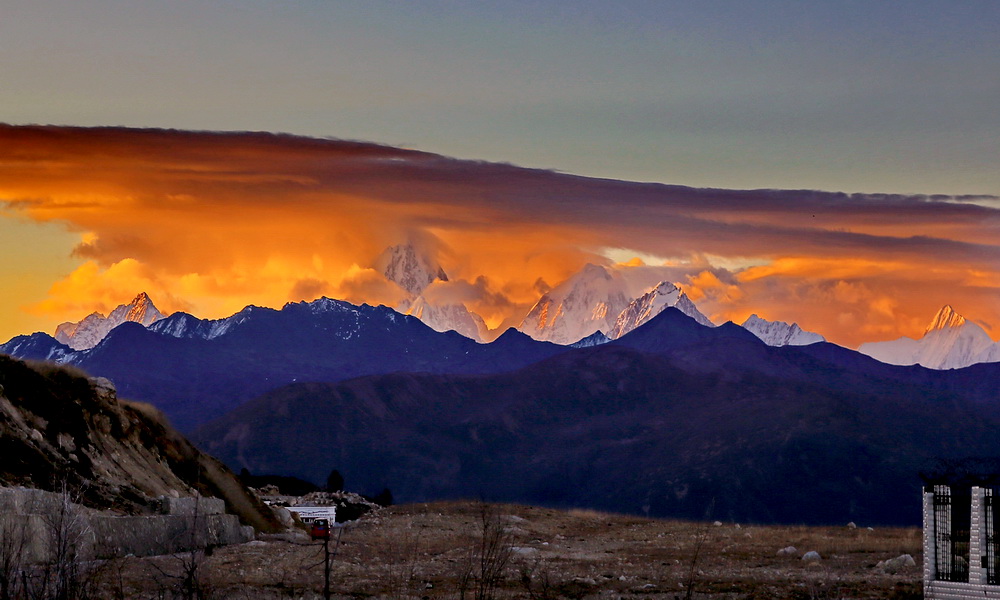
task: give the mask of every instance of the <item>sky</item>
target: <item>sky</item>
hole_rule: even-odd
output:
[[[272,306],[322,293],[355,301],[394,302],[396,292],[369,269],[375,254],[388,245],[416,240],[439,258],[453,279],[451,293],[496,325],[510,322],[543,291],[590,262],[613,264],[641,256],[649,276],[675,279],[716,322],[750,315],[795,322],[846,345],[919,333],[945,302],[1000,338],[1000,261],[997,244],[1000,185],[1000,4],[993,2],[444,2],[220,1],[202,2],[6,0],[0,26],[0,122],[11,124],[0,135],[0,339],[113,308],[145,290],[163,310],[187,310],[204,317],[224,317],[250,302]],[[88,127],[164,128],[198,133],[24,127],[31,124]],[[243,131],[286,133],[301,137],[213,133]],[[378,145],[345,144],[329,140],[360,140]]]

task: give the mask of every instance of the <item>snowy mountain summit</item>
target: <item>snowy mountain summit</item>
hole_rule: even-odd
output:
[[[523,319],[517,329],[537,340],[566,345],[574,343],[598,331],[608,334],[614,328],[617,317],[629,305],[628,284],[621,274],[614,270],[603,266],[587,264],[583,269],[542,296]]]
[[[892,341],[866,343],[861,345],[858,351],[884,363],[900,365],[918,364],[932,369],[947,369],[962,368],[973,364],[987,362],[1000,362],[1000,343],[994,342],[982,327],[958,314],[950,305],[945,305],[935,316],[921,338],[915,340],[906,336]]]
[[[629,304],[617,317],[613,328],[608,337],[616,339],[647,322],[668,307],[675,307],[703,326],[714,327],[713,323],[699,311],[694,304],[679,287],[672,283],[663,281],[641,296],[633,300]]]
[[[435,261],[426,255],[419,253],[411,244],[402,244],[386,248],[374,261],[374,268],[381,273],[390,281],[394,282],[414,297],[419,296],[423,290],[435,280],[448,281],[448,277],[441,266]]]
[[[806,345],[825,341],[824,337],[816,333],[804,331],[795,323],[790,324],[780,321],[769,321],[753,314],[740,325],[771,346]]]
[[[488,333],[488,328],[483,319],[477,314],[470,311],[461,303],[455,303],[439,305],[430,303],[425,297],[419,296],[411,303],[404,303],[400,308],[405,314],[416,317],[431,328],[438,332],[453,331],[478,342],[483,342]]]
[[[165,318],[163,314],[156,308],[147,294],[143,292],[137,295],[129,304],[118,305],[107,317],[98,312],[94,312],[78,322],[65,322],[56,327],[54,336],[56,340],[76,350],[84,350],[96,346],[111,330],[127,321],[139,323],[146,327],[159,320]]]

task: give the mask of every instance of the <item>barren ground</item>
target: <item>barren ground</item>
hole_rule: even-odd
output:
[[[720,525],[656,520],[586,511],[564,511],[502,504],[489,507],[510,536],[511,558],[500,578],[496,598],[642,598],[646,599],[883,598],[920,598],[921,532],[917,529],[822,527]],[[477,503],[436,503],[391,507],[343,527],[338,545],[334,529],[331,587],[333,598],[460,598],[460,575],[470,567],[478,573],[480,563],[470,564],[469,551],[482,541],[480,507]],[[102,568],[103,596],[164,598],[183,597],[180,573],[191,558],[198,567],[196,580],[205,598],[315,598],[323,596],[323,543],[278,536],[220,549],[205,557],[185,555],[122,559]],[[910,553],[918,565],[889,575],[876,567],[877,562]],[[823,558],[817,562],[802,561],[802,554],[815,550]],[[794,545],[797,554],[778,556],[777,550]],[[471,600],[477,596],[474,581],[465,596]]]

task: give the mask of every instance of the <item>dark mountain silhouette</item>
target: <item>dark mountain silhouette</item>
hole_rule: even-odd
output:
[[[146,328],[136,323],[125,323],[111,331],[100,344],[87,351],[74,352],[43,333],[13,339],[0,350],[22,358],[49,359],[68,356],[67,362],[114,381],[121,396],[153,403],[182,431],[187,431],[270,389],[298,381],[338,381],[358,376],[400,371],[442,373],[491,373],[517,369],[566,350],[561,346],[535,341],[512,329],[490,344],[479,344],[454,332],[438,333],[416,319],[382,306],[354,305],[324,298],[315,301],[290,304],[279,310],[250,306],[229,318],[216,321],[201,320],[179,312]]]
[[[671,308],[614,343],[567,352],[512,373],[472,376],[396,374],[359,378],[337,384],[300,383],[271,391],[198,430],[194,437],[205,449],[234,468],[287,473],[319,482],[332,467],[368,492],[390,487],[398,501],[471,497],[703,519],[710,505],[714,518],[766,522],[912,524],[920,522],[919,471],[940,458],[1000,454],[996,388],[965,385],[973,377],[998,382],[1000,366],[984,367],[973,376],[960,371],[913,371],[853,357],[856,353],[826,345],[772,348],[738,327],[705,328]]]

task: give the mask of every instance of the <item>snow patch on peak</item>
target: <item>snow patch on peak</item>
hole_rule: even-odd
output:
[[[418,296],[412,303],[404,302],[400,309],[405,314],[415,317],[431,328],[438,332],[453,331],[481,343],[488,334],[488,328],[483,319],[477,314],[470,311],[461,303],[441,304],[432,304],[423,296]]]
[[[704,326],[714,327],[713,323],[699,311],[694,304],[676,284],[664,281],[658,284],[641,296],[631,301],[628,305],[617,317],[613,328],[609,335],[611,339],[616,339],[644,324],[668,307],[674,307]]]
[[[385,276],[387,280],[392,281],[408,292],[412,296],[419,296],[427,286],[435,280],[448,281],[448,277],[441,266],[432,257],[419,253],[411,244],[403,244],[387,248],[374,260],[374,268]]]
[[[297,307],[303,307],[313,314],[317,315],[332,312],[347,312],[351,311],[356,312],[356,307],[353,305],[344,301],[333,299],[324,296],[312,301],[303,301],[295,303],[288,303],[282,308]]]
[[[826,341],[824,337],[816,333],[804,331],[795,323],[788,324],[782,321],[769,321],[753,314],[743,322],[741,326],[749,331],[770,346],[805,345]]]
[[[605,344],[611,341],[611,339],[600,331],[596,331],[596,332],[570,345],[572,348],[584,348],[597,346]]]
[[[158,310],[145,292],[141,292],[128,304],[119,305],[106,318],[102,313],[96,312],[92,313],[79,322],[75,323],[69,322],[61,324],[56,328],[54,336],[56,340],[75,350],[83,350],[92,348],[105,338],[110,331],[125,322],[135,322],[147,327],[164,318],[163,314]]]
[[[606,334],[613,329],[617,317],[629,304],[628,283],[618,271],[590,263],[580,271],[542,296],[523,319],[517,329],[537,340],[567,345],[578,341],[598,330]]]

